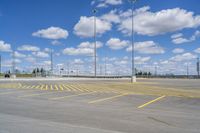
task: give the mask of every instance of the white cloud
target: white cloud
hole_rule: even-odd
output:
[[[5,52],[10,52],[11,50],[11,45],[7,43],[3,42],[5,41],[0,40],[0,51]]]
[[[30,55],[29,55],[24,59],[27,61],[31,63],[35,63],[36,61],[36,59]]]
[[[150,56],[146,57],[144,57],[138,56],[134,58],[136,64],[143,64],[149,61],[151,58]]]
[[[171,36],[172,40],[173,43],[176,44],[180,44],[190,42],[195,41],[197,37],[200,37],[200,31],[197,30],[191,37],[187,39],[188,38],[184,38],[182,33],[174,34]]]
[[[107,7],[110,5],[119,5],[123,3],[122,0],[99,0],[99,2],[97,6],[98,7],[100,8]]]
[[[39,47],[31,45],[23,45],[17,48],[19,49],[17,50],[22,51],[31,51],[32,52],[39,51],[41,49]]]
[[[85,62],[83,60],[79,59],[74,59],[73,63],[76,64],[83,64]]]
[[[116,10],[111,10],[109,13],[105,14],[100,17],[101,19],[111,23],[119,23],[120,22],[120,18],[119,15],[116,14]]]
[[[180,62],[185,61],[187,61],[197,58],[197,56],[191,53],[182,53],[184,54],[180,54],[170,58],[170,61]]]
[[[152,12],[148,10],[151,8],[147,7],[145,8],[141,8],[139,11],[139,9],[135,12],[134,13],[134,28],[136,32],[137,33],[143,35],[148,35],[150,36],[162,34],[169,32],[172,32],[180,30],[187,28],[194,28],[199,26],[200,24],[200,15],[198,15],[194,16],[194,13],[183,9],[177,8],[163,10],[156,12]],[[132,19],[129,12],[131,11],[129,10],[126,12],[121,12],[122,20],[121,18],[122,21],[119,27],[119,30],[123,32],[122,33],[130,35],[131,33],[131,29]],[[129,17],[124,17],[124,16],[128,16]]]
[[[112,49],[114,50],[118,50],[126,47],[129,45],[129,41],[121,40],[118,38],[111,38],[107,41],[106,45]]]
[[[53,45],[58,45],[63,44],[61,42],[57,40],[54,40],[50,43]]]
[[[198,48],[194,50],[194,52],[200,54],[200,48]]]
[[[94,18],[92,17],[81,16],[79,21],[74,27],[74,32],[77,36],[84,37],[93,37],[94,35],[94,27],[93,22],[94,24]],[[98,19],[100,18],[96,18],[96,31],[97,35],[101,35],[106,32],[110,30],[111,30],[112,25],[110,25],[112,24],[104,20]]]
[[[37,52],[33,52],[32,54],[37,57],[41,58],[45,58],[49,57],[49,54],[45,52],[39,51]]]
[[[20,58],[25,58],[27,56],[24,54],[20,53],[17,51],[14,52],[15,57]]]
[[[33,33],[32,35],[38,37],[50,39],[66,39],[68,36],[68,31],[59,27],[50,27],[46,29],[42,29],[38,31]]]
[[[47,65],[51,65],[51,61],[44,61],[44,64]]]
[[[78,48],[89,48],[93,49],[94,47],[94,43],[92,42],[87,42],[89,41],[85,42],[82,42],[79,46],[78,44]],[[96,44],[96,48],[101,48],[103,46],[102,42],[97,41]]]
[[[143,42],[136,42],[134,46],[135,51],[139,52],[137,53],[146,54],[161,54],[165,53],[165,50],[160,46],[154,42],[152,41],[145,41]],[[132,46],[130,45],[126,50],[130,52],[132,50]]]
[[[175,50],[174,48],[172,52],[176,54],[179,54],[184,52],[185,50],[181,48],[175,48]]]
[[[80,43],[77,47],[78,48],[69,47],[71,48],[66,48],[63,50],[63,54],[72,55],[83,55],[90,56],[94,54],[94,43],[88,42],[84,42]],[[96,44],[97,48],[99,48],[103,46],[103,45],[102,43],[97,41],[97,46]]]

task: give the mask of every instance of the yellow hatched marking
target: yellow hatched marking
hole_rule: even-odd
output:
[[[40,85],[38,85],[34,88],[39,89],[40,87]]]
[[[69,89],[71,90],[69,91],[77,91],[73,89],[75,88],[73,88],[67,84],[64,85]]]
[[[52,85],[50,85],[50,89],[53,90],[54,90]]]
[[[157,98],[146,103],[142,105],[138,106],[138,108],[142,108],[157,101],[162,99],[163,98],[167,96],[164,95],[162,96]]]
[[[71,85],[72,87],[81,92],[82,92],[84,91],[77,86],[78,85]]]
[[[110,100],[124,96],[129,95],[127,94],[121,94],[119,95],[118,95],[111,97],[100,99],[88,102],[90,104],[101,102]]]
[[[44,86],[45,85],[41,85],[40,90],[43,90]]]
[[[45,85],[45,90],[48,90],[48,85]]]
[[[63,86],[67,91],[71,91],[67,86],[63,84]]]
[[[59,84],[59,87],[62,92],[64,89],[65,88],[61,87],[63,86]]]
[[[49,98],[52,100],[57,100],[61,99],[74,97],[79,96],[86,95],[94,93],[97,93],[95,92],[90,92],[88,93],[83,93],[72,95],[65,96],[61,97]]]
[[[56,85],[54,85],[56,90],[59,90],[58,86]]]
[[[36,86],[34,85],[32,85],[31,88],[32,89]]]

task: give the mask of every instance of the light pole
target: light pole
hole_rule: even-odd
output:
[[[53,76],[53,50],[51,48],[51,76]]]
[[[135,66],[134,61],[134,12],[135,2],[138,0],[128,0],[131,2],[132,6],[132,34],[131,38],[132,42],[132,52],[131,50],[132,54],[132,70],[131,81],[132,83],[136,82]]]
[[[97,10],[95,9],[93,10],[94,18],[94,76],[96,79],[96,16]]]
[[[199,78],[200,74],[199,76],[200,72],[200,67],[199,69],[200,65],[199,58],[197,58],[197,78]]]

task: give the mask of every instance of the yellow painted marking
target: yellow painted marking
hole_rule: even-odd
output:
[[[48,85],[46,85],[45,90],[48,90]]]
[[[18,98],[31,97],[35,96],[39,96],[49,94],[58,93],[56,92],[47,92],[49,93],[45,93],[33,94],[21,96],[18,96]]]
[[[72,91],[67,87],[69,86],[63,85],[64,87],[67,91]]]
[[[86,95],[94,93],[97,93],[95,92],[90,92],[88,93],[83,93],[72,95],[65,96],[61,97],[49,98],[52,100],[57,100],[61,99],[74,97],[79,96]]]
[[[82,88],[81,90],[77,85],[69,85],[72,87],[81,92],[83,92]]]
[[[44,86],[45,85],[41,85],[40,89],[43,90]]]
[[[32,89],[36,86],[34,85],[32,85],[31,88]]]
[[[63,85],[59,85],[60,90],[63,91],[65,89],[61,86]]]
[[[59,90],[58,86],[56,85],[54,85],[56,90]]]
[[[164,95],[162,96],[148,102],[144,104],[139,106],[138,108],[142,108],[157,101],[167,96]]]
[[[3,95],[15,93],[16,92],[11,91],[13,92],[6,92],[0,93],[0,95]]]
[[[128,95],[130,94],[124,93],[126,94],[122,94],[110,97],[96,100],[88,102],[90,104],[101,102],[113,99],[124,96]]]
[[[52,85],[50,85],[51,90],[54,90]]]

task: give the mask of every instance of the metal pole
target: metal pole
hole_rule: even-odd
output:
[[[1,54],[0,56],[0,75],[1,73]]]
[[[12,77],[15,78],[16,77],[15,72],[15,51],[13,49],[12,57],[13,55],[12,68]]]
[[[200,67],[199,69],[200,65],[199,58],[197,58],[197,74],[198,74],[197,76],[199,79],[200,75]]]
[[[189,78],[189,64],[187,62],[187,78]]]
[[[53,76],[53,50],[51,48],[51,76]]]
[[[94,16],[94,75],[96,79],[96,63],[97,65],[96,60],[96,14],[97,10],[95,9],[93,10]]]
[[[135,68],[134,59],[134,15],[133,17],[134,13],[134,5],[136,1],[137,0],[131,0],[132,6],[132,38],[131,36],[132,40],[131,38],[132,42],[132,73],[131,80],[132,84],[134,82],[136,82]]]

